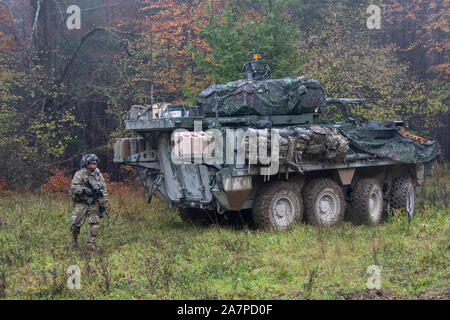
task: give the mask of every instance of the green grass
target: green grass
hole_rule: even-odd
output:
[[[449,212],[446,201],[450,190],[448,179],[440,177],[428,180],[425,188],[417,190],[416,216],[409,225],[407,218],[398,213],[377,227],[355,226],[348,222],[322,230],[306,224],[298,224],[283,232],[273,232],[226,226],[195,227],[182,222],[175,210],[171,210],[155,198],[149,207],[141,196],[113,196],[111,218],[102,220],[98,243],[104,253],[91,255],[72,251],[70,247],[69,221],[72,209],[66,196],[42,196],[33,194],[0,196],[0,219],[5,221],[0,227],[0,295],[7,299],[314,299],[380,298],[412,299],[449,296]],[[366,281],[370,275],[366,272],[369,265],[382,266],[380,291],[367,290]],[[81,290],[68,290],[66,268],[75,264],[81,268]],[[87,227],[85,223],[79,243],[85,245]],[[435,196],[440,191],[446,199]]]

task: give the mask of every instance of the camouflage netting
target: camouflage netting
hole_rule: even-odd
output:
[[[437,159],[440,153],[440,145],[435,141],[427,141],[422,143],[413,139],[404,137],[395,130],[389,139],[371,139],[366,135],[358,134],[358,130],[343,130],[342,133],[351,143],[352,149],[355,149],[379,158],[387,158],[395,161],[412,164],[425,163],[433,161]]]
[[[217,98],[217,103],[218,115],[223,116],[252,115],[281,115],[311,113],[320,110],[327,102],[319,82],[315,80],[302,77],[296,78],[291,78],[273,79],[258,81],[241,80],[221,85],[211,86],[206,89],[197,96],[197,104],[206,116],[211,116],[215,115],[215,103]]]
[[[370,127],[373,131],[368,133],[367,126],[358,128],[354,126],[350,128],[331,128],[319,126],[312,126],[308,128],[300,127],[291,127],[287,128],[294,134],[280,137],[280,164],[284,164],[301,171],[301,161],[315,161],[344,162],[348,154],[365,154],[375,158],[382,158],[410,164],[424,163],[429,164],[436,160],[440,153],[440,145],[435,141],[420,141],[402,136],[394,127],[392,129],[379,125]],[[270,156],[271,141],[270,136],[264,135],[264,130],[256,130],[262,134],[258,134],[259,149],[267,147]],[[245,158],[249,159],[249,145],[256,146],[247,138],[242,141],[242,147],[245,147]]]
[[[308,129],[302,128],[291,128],[295,133],[286,137],[280,137],[280,146],[279,150],[280,160],[280,164],[286,164],[300,171],[302,160],[325,160],[333,162],[340,162],[344,160],[349,150],[349,141],[335,128],[329,128],[317,126],[312,126]],[[266,147],[270,152],[271,143],[270,136],[266,137],[260,135],[258,142],[261,149]],[[243,147],[245,147],[247,160],[249,157],[249,138],[243,139]]]

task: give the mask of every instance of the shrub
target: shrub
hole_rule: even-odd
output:
[[[71,178],[66,175],[66,173],[65,169],[55,168],[51,176],[48,181],[43,187],[43,192],[50,193],[67,193],[70,187],[71,183]]]
[[[3,192],[6,188],[6,179],[2,177],[0,179],[0,192]]]

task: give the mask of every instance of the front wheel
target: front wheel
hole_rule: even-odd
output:
[[[291,182],[283,181],[274,181],[262,186],[260,191],[255,201],[252,212],[254,221],[257,226],[264,229],[268,229],[283,230],[288,228],[293,222],[302,220],[303,216],[303,203],[297,186]]]
[[[345,207],[345,201],[341,187],[333,180],[324,178],[320,178],[310,181],[304,188],[305,213],[306,218],[312,225],[321,226],[329,226],[341,223],[344,217]]]

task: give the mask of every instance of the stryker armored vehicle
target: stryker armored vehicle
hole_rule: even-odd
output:
[[[166,202],[171,207],[178,207],[182,220],[199,223],[215,215],[249,212],[258,228],[284,230],[295,222],[305,220],[314,225],[328,226],[340,223],[346,217],[356,224],[379,224],[388,209],[400,209],[412,220],[414,213],[414,190],[430,173],[440,153],[439,144],[406,132],[400,120],[382,124],[375,122],[358,122],[350,118],[343,124],[324,119],[323,110],[332,104],[348,105],[354,103],[363,103],[362,99],[326,98],[319,81],[300,77],[269,79],[270,68],[262,62],[260,54],[255,54],[253,60],[245,64],[246,79],[210,87],[199,94],[195,105],[159,103],[149,106],[133,106],[127,115],[126,128],[134,132],[136,138],[117,139],[114,148],[114,162],[138,167],[150,203],[153,195]]]

